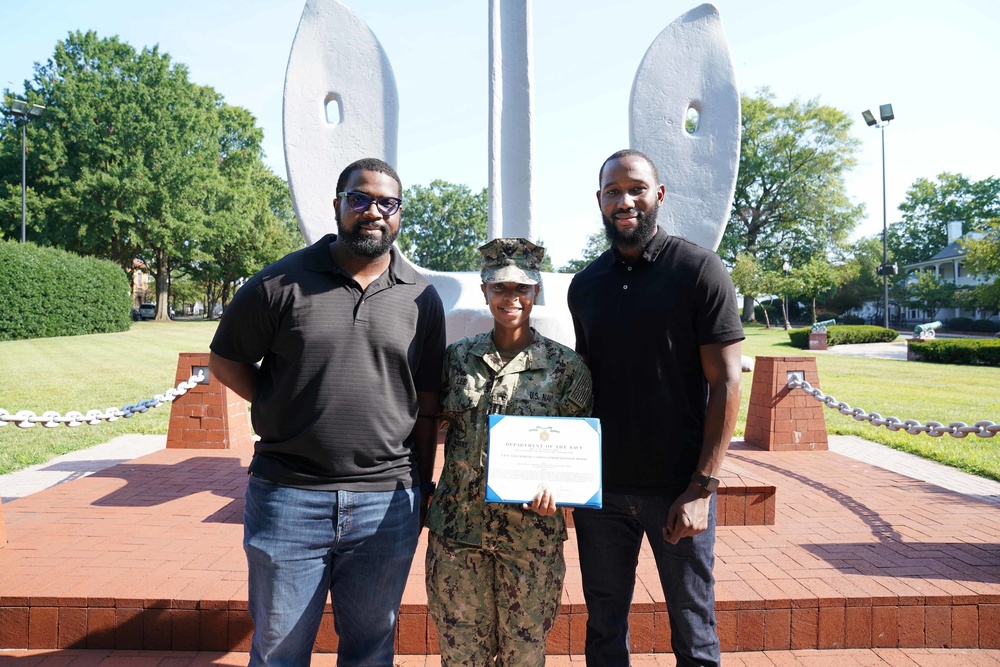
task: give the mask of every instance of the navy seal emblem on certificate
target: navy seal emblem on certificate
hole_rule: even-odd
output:
[[[542,487],[549,488],[558,506],[602,507],[601,429],[599,420],[592,418],[496,415],[490,415],[486,477],[486,501],[519,504],[531,501]]]

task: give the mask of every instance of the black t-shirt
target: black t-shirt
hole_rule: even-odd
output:
[[[613,249],[606,252],[573,278],[567,295],[576,333],[576,350],[586,357],[593,376],[595,399],[593,413],[602,423],[603,479],[605,489],[614,492],[667,489],[687,485],[696,466],[702,446],[708,390],[699,354],[699,346],[744,339],[733,284],[718,255],[660,229],[634,264],[626,264]]]
[[[435,289],[392,250],[390,268],[362,292],[357,282],[334,262],[328,246],[337,238],[332,233],[311,246],[291,254],[261,271],[240,288],[223,316],[211,345],[213,352],[232,361],[261,364],[252,402],[252,423],[260,439],[249,471],[275,483],[329,490],[386,491],[418,484],[410,434],[418,414],[417,391],[439,391],[445,344],[444,307]]]

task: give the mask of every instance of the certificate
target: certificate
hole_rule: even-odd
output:
[[[530,502],[543,485],[551,491],[558,505],[600,508],[602,503],[601,448],[601,431],[599,419],[578,418],[490,415],[486,480],[486,498],[487,502],[518,503]]]

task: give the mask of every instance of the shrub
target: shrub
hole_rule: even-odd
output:
[[[915,360],[933,363],[968,365],[980,365],[1000,367],[1000,339],[958,339],[929,339],[921,340],[913,339],[908,342],[909,356]]]
[[[828,347],[840,344],[853,344],[883,342],[891,342],[899,336],[895,330],[878,326],[866,325],[832,325],[827,328],[827,343]],[[802,349],[808,349],[808,338],[811,328],[800,328],[788,332],[792,346]]]
[[[0,241],[0,340],[10,340],[126,331],[131,324],[130,311],[132,300],[126,275],[118,266],[109,261],[77,256],[65,251],[9,241]]]
[[[859,316],[851,314],[847,314],[837,317],[839,325],[865,325],[865,319]]]
[[[987,319],[976,320],[964,317],[958,317],[945,320],[943,328],[949,331],[992,333],[1000,332],[1000,323],[995,322]]]

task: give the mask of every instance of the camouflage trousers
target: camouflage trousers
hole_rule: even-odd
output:
[[[426,578],[429,612],[437,627],[442,667],[544,667],[546,638],[560,609],[565,566],[562,541],[555,541],[543,548],[497,551],[463,544],[429,532],[426,562]]]

